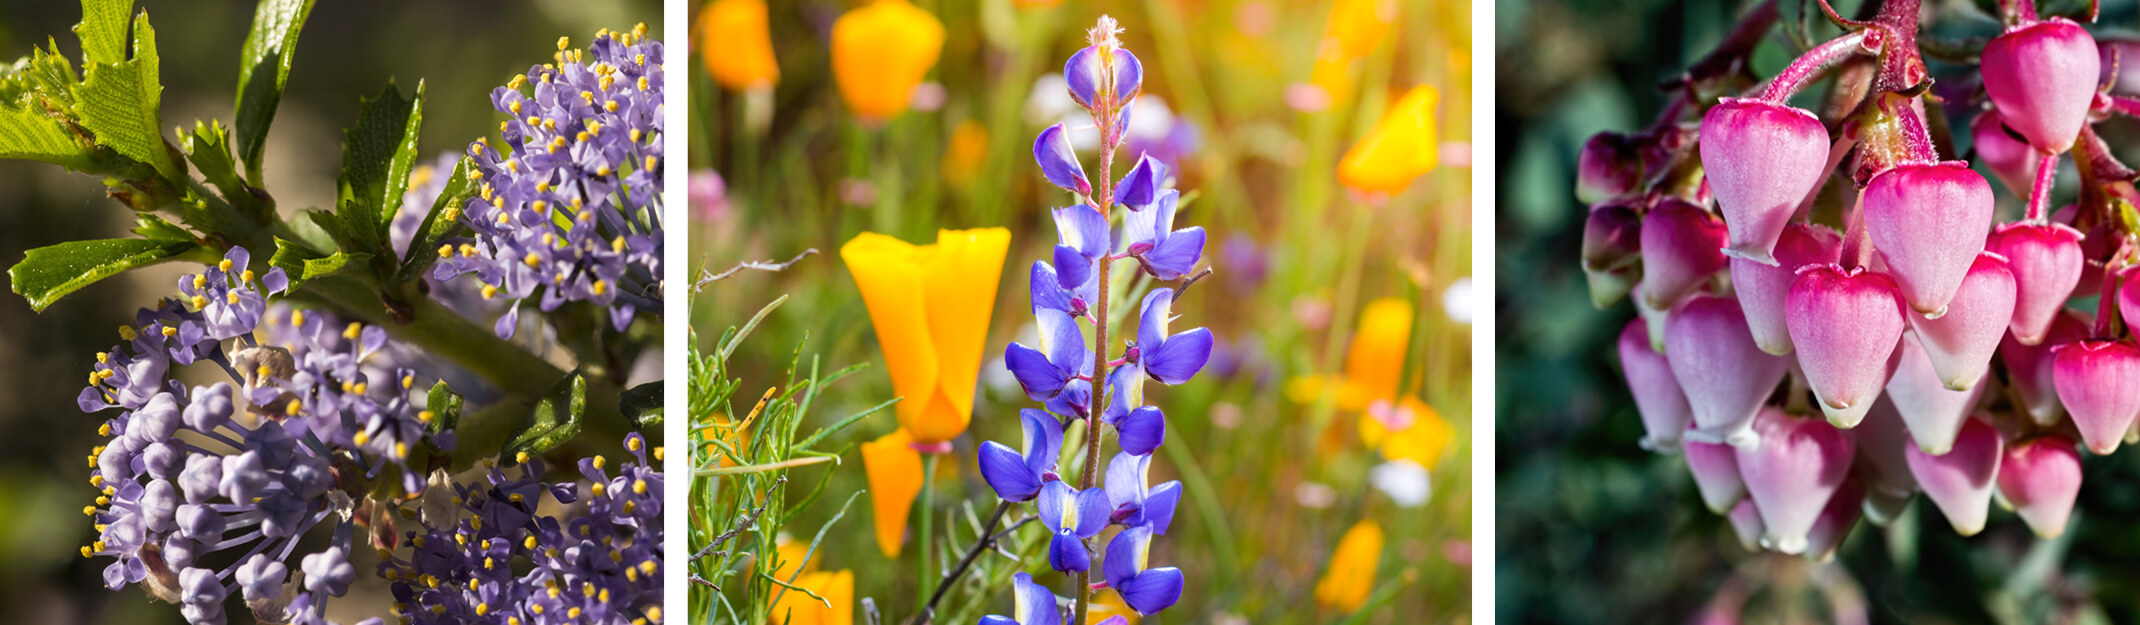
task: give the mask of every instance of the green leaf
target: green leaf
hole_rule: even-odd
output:
[[[258,208],[258,203],[252,192],[238,176],[229,149],[229,142],[225,130],[218,121],[203,122],[197,121],[193,132],[185,136],[187,156],[205,180],[216,186],[224,197],[234,205],[250,209]]]
[[[85,79],[74,90],[75,112],[84,127],[94,133],[97,143],[133,160],[153,166],[160,175],[175,180],[183,178],[185,172],[173,158],[160,133],[160,73],[154,33],[144,11],[136,21],[135,55],[133,59],[115,63],[92,63],[85,65]]]
[[[88,171],[94,163],[75,137],[59,120],[34,111],[0,108],[0,158],[36,160],[60,165],[79,171]]]
[[[22,261],[9,270],[12,291],[27,298],[33,309],[40,312],[63,296],[107,277],[132,269],[153,265],[178,258],[200,247],[192,242],[174,242],[139,239],[107,239],[75,241],[29,250]]]
[[[294,292],[304,280],[307,264],[312,261],[323,258],[324,255],[302,244],[277,237],[275,242],[276,249],[269,262],[271,266],[283,269],[289,281],[289,289]]]
[[[399,275],[399,281],[406,282],[416,280],[441,257],[435,251],[442,241],[454,235],[462,226],[458,216],[468,199],[476,194],[479,186],[470,180],[471,163],[464,157],[455,167],[451,177],[427,214],[406,252]]]
[[[511,460],[523,452],[535,456],[561,445],[576,436],[580,429],[582,417],[585,413],[586,380],[582,375],[575,373],[561,381],[536,404],[529,417],[525,428],[502,449],[500,456]]]
[[[428,427],[431,433],[435,434],[456,429],[461,412],[464,406],[464,400],[459,394],[455,393],[442,380],[434,384],[427,396],[426,409],[433,413],[433,418]]]
[[[620,412],[643,430],[659,432],[663,421],[662,381],[654,381],[631,388],[621,394],[619,405]]]
[[[337,214],[350,235],[355,251],[374,252],[387,248],[385,233],[406,189],[410,172],[417,158],[416,145],[422,118],[421,109],[424,87],[420,81],[413,99],[405,97],[390,83],[378,97],[363,100],[356,125],[345,133],[344,155],[340,178]]]
[[[133,8],[132,0],[82,0],[83,21],[73,28],[81,42],[86,65],[116,63],[125,60],[125,51],[127,19]]]
[[[196,238],[193,233],[181,227],[171,223],[162,217],[152,213],[137,214],[136,224],[132,231],[147,239],[162,242],[195,242]]]
[[[247,165],[249,178],[260,183],[265,142],[286,83],[299,34],[314,4],[313,0],[260,0],[247,39],[241,52],[235,122],[239,154]]]
[[[351,252],[338,252],[325,257],[306,260],[303,264],[302,280],[314,280],[331,276],[352,274],[361,271],[373,256],[367,253]]]

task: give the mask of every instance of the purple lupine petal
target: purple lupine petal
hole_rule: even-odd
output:
[[[1079,538],[1091,538],[1105,528],[1109,521],[1109,498],[1107,493],[1098,488],[1089,488],[1078,493],[1076,504],[1079,508],[1074,531]]]
[[[1143,571],[1121,586],[1114,586],[1126,605],[1140,614],[1149,615],[1171,606],[1179,600],[1185,583],[1185,577],[1177,567],[1163,567]]]
[[[1125,452],[1141,455],[1149,455],[1165,442],[1166,426],[1163,414],[1156,406],[1141,406],[1133,410],[1122,419],[1115,423],[1118,430],[1118,441]]]
[[[1214,340],[1207,328],[1196,328],[1186,332],[1171,336],[1155,348],[1149,348],[1143,351],[1141,364],[1151,378],[1164,384],[1175,385],[1185,382],[1201,370],[1208,360],[1212,350]]]
[[[1026,463],[1026,459],[1007,446],[994,441],[986,441],[980,446],[977,456],[978,468],[984,479],[995,491],[999,497],[1007,501],[1021,502],[1033,499],[1041,488],[1041,481],[1038,473],[1031,470]]]
[[[1006,617],[995,615],[984,615],[979,621],[979,625],[1021,625],[1016,620]]]
[[[1078,379],[1073,379],[1066,383],[1062,390],[1044,404],[1047,411],[1068,418],[1082,419],[1090,416],[1091,395],[1091,383]]]
[[[1148,351],[1160,345],[1168,335],[1168,324],[1172,319],[1171,308],[1175,292],[1170,288],[1157,288],[1147,294],[1141,305],[1137,338],[1139,347]]]
[[[1083,374],[1091,372],[1092,362],[1090,352],[1085,349],[1084,337],[1077,322],[1066,313],[1053,310],[1041,310],[1036,313],[1036,319],[1049,361],[1065,374],[1065,382],[1071,373]]]
[[[1076,519],[1069,517],[1077,513],[1077,489],[1061,481],[1049,481],[1042,486],[1037,499],[1038,511],[1043,523],[1054,533],[1063,533],[1068,528],[1074,529]]]
[[[1141,62],[1127,49],[1117,49],[1115,55],[1116,82],[1115,87],[1118,100],[1126,104],[1141,94],[1143,75]],[[1128,128],[1127,113],[1132,107],[1124,106],[1125,118],[1121,124],[1123,128]]]
[[[1006,347],[1005,356],[1006,365],[1030,399],[1034,401],[1045,401],[1059,393],[1069,376],[1048,359],[1047,354],[1015,342]]]
[[[1110,252],[1112,247],[1109,237],[1109,224],[1107,218],[1088,205],[1081,204],[1067,207],[1053,209],[1051,213],[1057,229],[1060,244],[1074,248],[1090,262]]]
[[[1056,418],[1038,410],[1024,409],[1020,411],[1024,437],[1024,464],[1034,476],[1053,469],[1058,459],[1063,441],[1062,425]]]
[[[1114,201],[1135,211],[1141,211],[1151,206],[1158,200],[1169,173],[1165,164],[1147,155],[1141,155],[1135,166],[1122,178],[1114,192]]]
[[[1091,195],[1090,184],[1067,137],[1063,124],[1057,124],[1042,131],[1037,137],[1033,147],[1033,153],[1047,180],[1058,187],[1083,195]]]
[[[1170,525],[1182,494],[1182,484],[1177,480],[1167,482],[1151,488],[1146,495],[1142,510],[1142,521],[1151,528],[1155,534],[1165,535]]]
[[[1036,312],[1043,309],[1055,310],[1075,315],[1083,311],[1075,311],[1071,293],[1060,285],[1055,269],[1045,261],[1035,261],[1030,274],[1029,283],[1032,310]]]
[[[1139,363],[1132,362],[1113,369],[1107,376],[1107,387],[1110,393],[1108,408],[1101,417],[1102,422],[1110,425],[1116,423],[1133,409],[1143,405],[1143,369]]]
[[[1110,586],[1119,590],[1144,570],[1152,533],[1151,529],[1139,526],[1126,529],[1116,534],[1107,547],[1103,567],[1103,575]]]
[[[1083,292],[1088,284],[1096,282],[1096,273],[1093,260],[1083,256],[1076,248],[1066,245],[1059,245],[1054,248],[1054,257],[1058,284],[1061,288],[1075,292]]]
[[[1051,537],[1048,555],[1050,567],[1058,571],[1072,573],[1090,570],[1090,555],[1079,538],[1069,533],[1057,533]]]
[[[1104,488],[1114,509],[1121,510],[1131,510],[1140,509],[1146,497],[1147,472],[1151,456],[1134,454],[1125,451],[1117,454],[1109,461]]]
[[[1030,574],[1021,572],[1014,575],[1014,615],[1019,625],[1061,625],[1061,617],[1057,607],[1057,597],[1045,586],[1034,582]]]
[[[1163,281],[1178,280],[1192,271],[1201,258],[1207,235],[1202,227],[1192,227],[1171,234],[1155,247],[1138,255],[1141,265],[1156,278]]]
[[[1101,80],[1099,52],[1098,47],[1088,46],[1077,51],[1066,61],[1063,71],[1070,95],[1082,108],[1093,108]]]

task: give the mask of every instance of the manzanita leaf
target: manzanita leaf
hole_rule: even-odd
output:
[[[501,450],[501,456],[511,458],[522,452],[532,455],[539,455],[568,441],[579,433],[582,417],[585,413],[587,384],[584,376],[574,373],[561,381],[534,406],[524,428]]]
[[[313,0],[260,0],[247,38],[241,51],[235,119],[239,154],[247,165],[248,177],[256,183],[260,181],[265,142],[288,77],[295,48],[301,29],[313,5]]]
[[[23,259],[9,270],[12,291],[27,298],[33,309],[40,312],[62,297],[99,280],[128,270],[152,265],[175,259],[199,247],[195,243],[138,239],[107,239],[69,242],[30,250]]]
[[[154,32],[145,12],[135,20],[134,58],[116,62],[96,62],[94,54],[84,68],[84,81],[74,88],[75,113],[81,124],[96,136],[96,142],[127,158],[151,166],[162,176],[175,180],[184,177],[184,171],[173,157],[160,132],[160,72]],[[95,19],[84,21],[85,26]]]
[[[404,98],[396,86],[389,84],[380,95],[362,101],[355,127],[346,131],[336,213],[349,234],[352,250],[370,253],[389,248],[386,240],[387,224],[399,206],[416,158],[416,143],[422,119],[421,108],[424,86],[419,82],[414,98]]]

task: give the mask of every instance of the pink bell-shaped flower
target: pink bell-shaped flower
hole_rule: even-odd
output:
[[[1911,474],[1905,449],[1913,446],[1900,414],[1891,400],[1883,396],[1874,402],[1864,421],[1848,432],[1856,441],[1856,460],[1854,465],[1859,475],[1866,483],[1864,508],[1867,519],[1877,525],[1884,526],[1902,512],[1917,488],[1916,478]]]
[[[1967,391],[1950,390],[1939,378],[1918,338],[1912,333],[1904,336],[1897,351],[1895,369],[1886,386],[1887,395],[1892,401],[1916,444],[1922,451],[1935,455],[1945,454],[1949,451],[1964,421],[1974,410],[1985,389],[1980,382]]]
[[[1826,178],[1830,144],[1826,128],[1810,111],[1760,99],[1726,97],[1706,112],[1700,130],[1700,155],[1706,176],[1729,228],[1729,245],[1723,253],[1769,265],[1778,263],[1771,251],[1802,200]]]
[[[1657,308],[1669,308],[1709,280],[1711,276],[1724,268],[1726,259],[1720,250],[1726,235],[1725,225],[1717,216],[1691,203],[1674,199],[1661,202],[1643,217],[1641,234],[1644,292],[1650,306]]]
[[[1906,315],[1941,382],[1951,390],[1968,390],[1989,371],[1989,364],[2014,315],[2016,296],[2016,277],[2008,268],[2007,260],[1987,251],[1976,257],[1953,299],[1949,303],[1947,313],[1937,318],[1927,318],[1917,315]]]
[[[1589,137],[1578,156],[1577,198],[1584,203],[1602,202],[1631,192],[1641,184],[1643,171],[1639,150],[1626,134],[1615,132],[1602,132]]]
[[[1762,544],[1764,529],[1759,512],[1752,500],[1743,498],[1727,513],[1727,519],[1740,543],[1749,551],[1758,552],[1763,550]]]
[[[2041,342],[2058,312],[2073,294],[2085,265],[2081,247],[2082,233],[2064,224],[2040,224],[2018,222],[1998,225],[1987,239],[1986,249],[2007,259],[2017,293],[2009,330],[2022,345],[2034,345]]]
[[[1685,396],[1672,372],[1665,356],[1652,348],[1646,324],[1639,319],[1632,319],[1626,326],[1618,339],[1618,350],[1624,374],[1647,433],[1641,443],[1644,449],[1652,451],[1668,451],[1679,448],[1681,435],[1691,423],[1692,413]]]
[[[1673,310],[1666,322],[1665,356],[1688,399],[1697,429],[1686,434],[1690,439],[1739,445],[1751,443],[1753,418],[1789,369],[1791,359],[1765,353],[1755,345],[1736,298],[1696,294]]]
[[[2033,192],[2033,185],[2041,162],[2038,154],[2026,140],[2015,135],[2005,126],[2003,116],[1996,110],[1986,110],[1975,118],[1970,126],[1976,159],[1985,165],[2013,195],[2026,198]]]
[[[1713,512],[1723,514],[1744,497],[1745,489],[1738,466],[1736,452],[1728,445],[1685,440],[1682,446],[1684,457],[1705,505]]]
[[[2074,142],[2093,102],[2101,72],[2101,59],[2094,40],[2080,25],[2062,18],[2056,18],[2016,27],[1993,39],[1981,53],[1981,73],[1986,91],[2005,118],[2005,123],[2044,153],[2062,153]]]
[[[2122,282],[2117,290],[2118,308],[2122,318],[2128,328],[2140,328],[2140,269],[2127,268],[2123,273]]]
[[[1815,224],[1794,223],[1785,227],[1773,250],[1774,265],[1741,258],[1732,258],[1729,263],[1735,294],[1745,314],[1756,343],[1763,351],[1778,355],[1790,354],[1793,349],[1784,314],[1786,296],[1797,277],[1796,269],[1809,264],[1830,264],[1839,261],[1840,236],[1828,227]]]
[[[1941,510],[1958,534],[1973,536],[1984,528],[2003,452],[2003,441],[1994,427],[1980,417],[1966,420],[1949,451],[1943,455],[1927,454],[1916,446],[1909,446],[1905,451],[1911,472],[1927,497]]]
[[[1849,475],[1855,445],[1849,435],[1820,419],[1795,417],[1776,407],[1764,407],[1754,421],[1759,440],[1754,444],[1736,448],[1741,477],[1763,520],[1767,540],[1775,549],[1790,554],[1804,553],[1808,547],[1810,531],[1831,498]]]
[[[2087,338],[2090,331],[2089,322],[2083,312],[2065,310],[2057,313],[2041,342],[2035,345],[2023,345],[2010,333],[2003,338],[1998,354],[2008,373],[2008,378],[2032,420],[2042,426],[2053,426],[2066,411],[2059,401],[2054,384],[2053,348]]]
[[[1627,203],[1609,202],[1591,207],[1586,221],[1581,251],[1584,271],[1588,279],[1594,304],[1602,309],[1617,303],[1620,298],[1626,296],[1640,272],[1642,219],[1636,207]]]
[[[1856,427],[1887,382],[1890,358],[1906,325],[1895,284],[1889,277],[1859,267],[1847,269],[1833,264],[1802,266],[1786,300],[1787,327],[1797,351],[1798,363],[1829,421],[1840,428]]]
[[[2086,339],[2053,348],[2053,379],[2058,398],[2065,406],[2087,447],[2098,455],[2108,455],[2117,448],[2136,417],[2140,417],[2140,350],[2130,342],[2095,339]]]
[[[1833,559],[1835,553],[1861,518],[1864,499],[1864,487],[1855,479],[1846,479],[1824,506],[1807,534],[1808,544],[1805,554],[1808,558],[1818,562],[1827,562]]]
[[[2047,539],[2058,537],[2064,533],[2081,484],[2082,477],[2081,462],[2073,441],[2062,436],[2052,435],[2020,442],[2006,448],[1997,476],[1999,492],[2037,536]]]
[[[1870,238],[1911,309],[1930,316],[1942,314],[1977,254],[1983,250],[1993,213],[1993,197],[1988,182],[1961,162],[1901,165],[1873,177],[1863,191],[1860,209]]]

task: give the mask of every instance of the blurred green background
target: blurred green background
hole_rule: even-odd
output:
[[[331,205],[341,156],[342,129],[353,122],[360,97],[375,96],[390,79],[409,92],[420,78],[427,82],[422,147],[427,154],[458,152],[475,137],[497,132],[488,92],[530,65],[548,61],[559,35],[585,43],[601,28],[626,29],[643,20],[655,34],[663,31],[656,0],[532,0],[528,1],[324,0],[316,5],[304,30],[268,146],[267,186],[286,211]],[[74,402],[97,351],[109,349],[136,309],[170,293],[185,267],[172,265],[129,273],[81,290],[38,315],[17,295],[0,296],[0,397],[0,492],[0,563],[0,623],[183,623],[175,606],[155,602],[136,589],[116,593],[103,589],[100,573],[107,560],[84,560],[77,550],[95,537],[80,510],[93,498],[84,457],[97,442],[99,418],[80,413]],[[254,2],[143,0],[136,7],[147,11],[157,32],[162,61],[163,119],[167,127],[215,117],[230,125],[240,49],[253,15]],[[100,181],[41,163],[0,160],[0,260],[10,265],[28,249],[74,239],[125,236],[133,218],[120,204],[104,198]],[[0,8],[0,57],[14,59],[51,38],[78,63],[80,46],[69,29],[81,19],[78,2],[11,2]],[[348,598],[332,601],[329,617],[345,622],[389,614],[385,583],[366,573]],[[371,571],[368,555],[356,563],[361,571]]]
[[[768,2],[781,81],[761,105],[694,71],[691,138],[693,171],[710,167],[726,179],[724,207],[696,204],[691,266],[718,272],[744,260],[785,260],[811,247],[821,252],[780,273],[745,272],[697,293],[692,318],[702,348],[781,294],[789,297],[731,360],[744,385],[737,393],[738,412],[784,375],[793,354],[821,357],[827,371],[858,362],[873,367],[830,388],[805,431],[888,399],[892,392],[867,312],[836,250],[859,232],[872,230],[927,244],[941,228],[1009,227],[1012,237],[986,346],[975,418],[935,483],[940,516],[969,501],[984,513],[995,497],[971,466],[977,442],[1018,440],[1018,408],[1032,407],[1000,364],[1004,346],[1016,339],[1034,345],[1026,273],[1057,241],[1046,210],[1063,197],[1042,179],[1030,153],[1033,137],[1062,114],[1032,115],[1036,78],[1059,70],[1100,14],[1115,16],[1145,68],[1144,99],[1164,100],[1176,123],[1193,124],[1196,147],[1176,165],[1182,190],[1196,193],[1174,224],[1208,229],[1207,263],[1218,270],[1177,304],[1175,328],[1210,326],[1222,347],[1212,366],[1191,383],[1148,391],[1169,417],[1169,443],[1154,461],[1151,482],[1182,478],[1189,491],[1172,531],[1154,543],[1153,566],[1180,566],[1190,580],[1180,604],[1144,622],[1325,623],[1348,615],[1316,606],[1314,588],[1341,533],[1369,518],[1388,534],[1374,582],[1392,598],[1363,616],[1368,623],[1467,622],[1469,609],[1470,463],[1470,171],[1452,158],[1380,206],[1367,206],[1338,186],[1335,161],[1397,95],[1414,85],[1431,85],[1443,94],[1433,121],[1448,154],[1467,159],[1471,117],[1469,2],[1398,2],[1394,33],[1356,67],[1358,91],[1339,94],[1322,113],[1290,107],[1287,94],[1308,83],[1331,3],[1260,0],[1069,1],[1043,8],[1014,6],[1010,0],[928,0],[916,3],[944,21],[946,45],[923,90],[938,100],[872,130],[852,119],[834,87],[828,42],[831,23],[857,1]],[[1357,315],[1368,300],[1404,298],[1416,311],[1405,385],[1453,425],[1453,442],[1431,470],[1432,499],[1421,507],[1400,508],[1368,482],[1368,471],[1381,459],[1358,441],[1358,414],[1319,410],[1288,398],[1283,389],[1292,377],[1338,371]],[[830,534],[813,563],[821,570],[853,569],[856,597],[871,597],[890,623],[914,613],[918,583],[913,523],[901,561],[886,561],[874,543],[866,496]],[[805,542],[849,494],[866,487],[860,455],[849,449],[838,464],[794,469],[789,498],[801,499],[826,471],[835,472],[822,498],[787,527]],[[834,447],[875,439],[897,427],[888,410],[842,433]],[[1034,557],[1028,570],[1063,593],[1066,579]],[[953,136],[981,132],[982,154],[957,154]],[[1348,253],[1360,259],[1357,288],[1340,280]],[[989,613],[1010,614],[1007,588],[985,602]],[[753,107],[770,118],[756,129],[748,121]],[[1097,176],[1096,150],[1079,156]],[[1129,168],[1133,151],[1114,165],[1118,175]]]
[[[1921,500],[1889,529],[1860,523],[1831,565],[1743,549],[1723,518],[1704,510],[1681,458],[1641,451],[1642,427],[1621,376],[1613,341],[1634,310],[1624,302],[1601,312],[1591,304],[1578,260],[1586,208],[1575,198],[1576,154],[1587,137],[1604,130],[1635,131],[1649,124],[1665,103],[1657,85],[1711,50],[1751,2],[1555,0],[1497,2],[1496,136],[1500,161],[1496,232],[1498,275],[1520,277],[1495,286],[1497,336],[1497,616],[1511,623],[1955,623],[2140,622],[2133,562],[2140,561],[2140,538],[2126,520],[2140,512],[2140,460],[2130,453],[2088,458],[2074,526],[2060,540],[2039,541],[2012,514],[1995,508],[1987,531],[1973,538],[1957,537],[1937,511]],[[1950,38],[1996,36],[1988,2],[1927,0],[1927,32]],[[1752,57],[1756,76],[1772,76],[1796,55],[1779,26]],[[2140,124],[2121,118],[2098,127],[2128,162],[2140,154]],[[2140,24],[2132,2],[2108,2],[2092,32],[2129,33]],[[2018,217],[2023,199],[1995,184],[2002,220]],[[1933,62],[1933,75],[1949,89],[1964,84],[1949,65]],[[1786,23],[1801,15],[1798,1],[1779,4]],[[2046,12],[2085,8],[2085,3],[2046,2]],[[1845,16],[1859,11],[1860,1],[1834,2]],[[1835,35],[1813,8],[1817,36]]]

